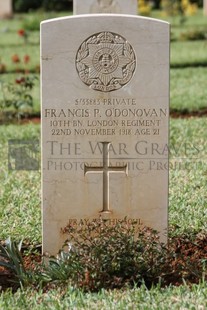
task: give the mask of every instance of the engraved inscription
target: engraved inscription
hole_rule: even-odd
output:
[[[91,172],[94,173],[98,172],[102,172],[103,176],[103,208],[101,212],[107,213],[111,213],[109,206],[109,173],[118,173],[116,172],[125,173],[127,176],[127,165],[116,167],[118,166],[110,166],[109,163],[109,148],[111,143],[109,142],[102,142],[103,148],[103,166],[99,167],[94,167],[90,166],[90,167],[84,164],[84,174]]]
[[[104,92],[110,92],[119,89],[128,83],[131,79],[134,73],[136,66],[136,60],[135,53],[131,45],[121,36],[117,34],[109,32],[101,32],[93,35],[84,41],[79,48],[76,57],[76,68],[81,80],[92,89]]]
[[[96,224],[94,223],[100,224],[102,220],[101,216],[99,219],[95,218],[94,219],[82,218],[81,219],[75,218],[70,218],[68,221],[67,226],[61,229],[61,232],[64,233],[68,233],[68,228],[76,228],[79,226],[87,226],[92,223]],[[104,225],[110,226],[112,227],[117,224],[134,225],[138,228],[143,225],[143,223],[141,219],[139,218],[134,219],[125,217],[126,218],[118,218],[104,219]]]
[[[158,108],[139,108],[136,100],[128,98],[127,100],[124,100],[112,98],[106,101],[105,100],[95,101],[92,99],[84,99],[75,99],[73,107],[66,109],[52,109],[48,108],[43,111],[43,115],[49,122],[52,136],[87,136],[89,135],[104,136],[108,135],[113,136],[158,136],[162,133],[162,128],[168,113],[168,109]],[[131,103],[131,107],[127,106]],[[105,106],[104,110],[101,106]],[[112,106],[117,106],[116,108]],[[78,102],[79,108],[77,105]]]

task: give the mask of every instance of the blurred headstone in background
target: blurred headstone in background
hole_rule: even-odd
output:
[[[207,15],[207,0],[203,0],[203,12],[206,17]]]
[[[13,0],[0,0],[0,19],[7,18],[11,18],[13,16],[12,1]]]
[[[137,6],[138,8],[137,0],[85,0],[74,0],[73,10],[74,14],[74,15],[83,14],[94,14],[104,13],[123,14],[128,14],[137,15]]]

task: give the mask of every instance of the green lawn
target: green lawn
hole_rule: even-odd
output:
[[[204,230],[207,232],[207,195],[206,191],[207,185],[207,133],[207,125],[206,118],[195,119],[182,120],[171,120],[170,133],[171,138],[170,139],[170,181],[169,204],[169,223],[177,229],[172,233],[178,235],[186,234],[190,235],[198,232]]]
[[[196,68],[171,69],[170,80],[170,85],[171,89],[170,96],[170,109],[178,111],[197,111],[203,109],[207,107],[207,93],[206,82],[207,68],[203,67],[199,67]],[[39,78],[35,82],[35,86],[31,93],[33,97],[34,101],[34,112],[40,112],[40,100],[39,75],[37,74],[35,75]],[[17,77],[22,75],[20,74],[6,74],[1,77],[1,79],[6,82],[14,82]],[[2,93],[0,93],[0,101],[2,97]]]
[[[183,111],[197,111],[207,107],[207,92],[206,88],[207,62],[207,56],[206,52],[207,44],[207,40],[201,41],[175,41],[171,43],[171,93],[170,98],[171,102],[170,106],[172,110]],[[0,80],[14,82],[16,75],[12,74],[21,69],[28,70],[39,76],[39,63],[39,32],[37,29],[41,20],[52,18],[58,16],[66,15],[66,13],[34,13],[28,15],[20,14],[15,16],[14,20],[6,21],[0,21],[1,42],[0,43],[0,62],[6,65],[6,74],[0,74]],[[154,11],[152,17],[161,18],[167,20],[172,23],[172,32],[176,34],[177,40],[180,33],[194,28],[198,29],[203,28],[207,29],[207,21],[200,9],[197,15],[188,18],[182,26],[179,22],[179,17],[165,17],[161,16],[159,11]],[[39,82],[37,82],[32,93],[34,100],[34,111],[37,112],[40,110],[40,97]],[[22,28],[26,30],[28,26],[28,42],[24,44],[24,39],[18,35],[17,31]],[[20,63],[13,63],[11,58],[16,53],[20,59]],[[24,64],[23,59],[25,55],[30,55],[30,60],[28,64]],[[0,101],[2,95],[0,93]],[[34,31],[31,30],[33,26]]]
[[[32,113],[36,113],[35,114],[40,112],[40,75],[37,73],[33,74],[29,74],[30,78],[31,77],[35,75],[37,78],[35,81],[35,85],[33,89],[30,92],[33,98],[34,104]],[[0,81],[2,81],[5,83],[14,83],[15,85],[15,80],[23,75],[21,74],[23,73],[17,73],[19,74],[13,73],[7,73],[9,74],[5,74],[1,77],[0,75]],[[3,98],[3,92],[0,91],[0,102]]]
[[[39,44],[29,45],[31,44],[25,45],[21,44],[19,45],[14,47],[8,46],[1,48],[1,58],[3,63],[6,64],[7,71],[8,73],[13,72],[11,73],[18,71],[18,69],[26,69],[34,71],[36,71],[36,69],[39,65],[39,61],[40,57],[39,52]],[[14,55],[18,55],[21,62],[17,63],[13,63],[12,60],[12,56]],[[25,65],[23,59],[25,55],[29,55],[30,59],[29,63]],[[4,78],[4,75],[1,77]]]
[[[31,61],[28,65],[28,69],[35,71],[36,67],[39,63],[39,32],[35,31],[29,33],[28,39],[28,43],[24,44],[23,38],[19,37],[17,33],[18,27],[15,32],[13,31],[6,31],[1,34],[1,40],[0,44],[1,50],[0,55],[1,61],[5,64],[7,68],[7,72],[14,71],[21,64],[13,64],[11,60],[12,55],[18,54],[21,60],[26,53],[31,57]],[[171,42],[171,65],[173,68],[177,67],[196,66],[203,65],[207,66],[207,57],[206,53],[207,43],[205,39],[201,41],[179,41]]]
[[[41,239],[41,224],[40,215],[41,211],[40,206],[40,171],[8,171],[8,140],[12,139],[25,140],[32,140],[40,139],[40,130],[39,126],[32,125],[18,126],[9,125],[7,126],[0,126],[0,146],[1,150],[0,159],[0,184],[3,184],[0,189],[0,239],[4,240],[9,236],[19,240],[24,239],[26,243],[38,244]]]
[[[160,11],[158,10],[153,10],[151,16],[151,17],[167,21],[171,24],[171,31],[177,40],[179,37],[180,33],[185,32],[190,30],[201,29],[206,29],[207,20],[206,22],[206,16],[204,16],[203,11],[202,9],[198,9],[197,13],[194,15],[190,16],[186,16],[185,21],[184,23],[181,23],[181,16],[179,15],[171,16],[167,16]]]
[[[171,69],[170,74],[170,89],[171,87],[170,96],[170,109],[173,111],[197,111],[202,109],[207,108],[207,89],[206,85],[207,67],[200,67],[194,68],[190,67],[190,68],[182,68]],[[34,112],[40,112],[40,99],[39,74],[35,74],[38,78],[35,82],[35,86],[31,93],[33,97],[34,101]],[[20,73],[18,74],[11,73],[0,76],[0,80],[7,82],[14,82],[17,77],[22,75]],[[2,93],[0,91],[0,101],[2,97]]]
[[[199,119],[175,120],[171,120],[170,161],[170,190],[169,223],[173,230],[173,235],[190,234],[198,233],[206,229],[207,215],[207,197],[206,193],[207,181],[207,147],[206,143],[207,137],[207,123],[205,118],[197,118]],[[40,136],[40,129],[39,125],[10,125],[8,126],[0,126],[0,145],[1,149],[0,160],[0,182],[4,185],[0,189],[0,239],[4,239],[11,236],[18,240],[23,238],[26,243],[37,244],[41,242],[40,207],[40,171],[8,171],[8,139],[39,140]]]
[[[206,83],[207,71],[207,67],[191,67],[189,68],[181,68],[171,69],[170,74],[170,106],[171,110],[185,111],[196,111],[207,107],[207,90]]]
[[[176,67],[181,67],[194,66],[194,67],[203,65],[207,66],[207,53],[206,55],[207,41],[202,41],[187,41],[179,42],[181,41],[172,42],[171,45],[171,65],[174,69]]]
[[[207,308],[207,284],[204,282],[199,285],[194,285],[191,287],[186,286],[186,285],[178,287],[170,287],[163,289],[155,287],[150,290],[146,289],[144,285],[139,288],[128,290],[102,291],[97,294],[85,294],[80,291],[70,287],[64,289],[53,289],[48,292],[29,290],[22,292],[20,290],[14,295],[10,292],[5,293],[0,296],[0,308],[6,310],[14,309],[19,310],[27,309],[40,310],[50,309],[51,310],[81,309],[94,310],[135,310],[179,310],[181,309],[196,310],[194,309],[203,310]]]
[[[191,118],[187,119],[171,119],[170,126],[170,168],[169,217],[170,237],[187,235],[191,240],[196,234],[207,234],[207,154],[207,123],[206,118]],[[177,309],[207,309],[207,284],[202,278],[200,284],[188,286],[184,283],[182,286],[161,288],[157,286],[149,290],[143,285],[139,288],[108,291],[103,290],[96,294],[84,293],[74,288],[68,287],[51,288],[48,292],[38,291],[31,289],[23,291],[19,290],[14,294],[9,291],[0,294],[0,309],[10,310],[35,309],[124,309],[155,309],[160,310]],[[40,139],[40,125],[28,124],[26,125],[0,125],[0,185],[0,240],[4,240],[10,236],[16,240],[23,240],[25,244],[37,245],[41,243],[41,203],[40,170],[32,171],[8,170],[8,140],[13,139],[28,140],[32,141]],[[193,29],[203,29],[207,27],[207,20],[200,11],[196,16],[188,18],[184,25],[180,25],[179,17],[168,18],[161,17],[171,22],[173,35],[176,39],[171,45],[171,110],[186,111],[197,111],[207,107],[207,90],[206,86],[207,66],[206,41],[178,41],[180,33]],[[27,45],[17,33],[18,29],[23,28],[27,25],[36,28],[40,20],[65,15],[65,13],[50,13],[46,14],[42,13],[25,14],[16,15],[13,20],[5,21],[0,21],[1,40],[0,45],[0,61],[6,65],[7,72],[0,75],[0,80],[7,82],[15,81],[17,76],[14,72],[21,65],[22,69],[28,69],[34,72],[39,64],[39,31],[30,29]],[[12,63],[11,56],[17,53],[22,59],[27,53],[31,59],[28,65]],[[32,91],[34,99],[34,111],[39,111],[40,107],[39,90],[39,80]],[[160,19],[160,12],[154,11],[152,16]]]

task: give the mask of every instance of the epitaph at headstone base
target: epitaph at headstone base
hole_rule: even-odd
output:
[[[168,224],[168,137],[169,73],[169,23],[141,17],[125,15],[104,15],[78,16],[56,19],[42,23],[41,28],[42,92],[42,149],[43,233],[43,251],[56,254],[67,237],[63,232],[65,227],[70,223],[86,222],[101,217],[113,222],[126,217],[130,220],[137,219],[139,224],[154,228],[161,233],[162,240],[166,240],[166,231]]]

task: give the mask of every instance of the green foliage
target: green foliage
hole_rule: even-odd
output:
[[[0,184],[3,184],[0,188],[0,239],[4,240],[11,235],[13,240],[19,240],[24,239],[24,243],[33,245],[41,243],[41,219],[40,196],[40,171],[15,171],[17,170],[8,171],[8,139],[30,140],[31,141],[40,139],[40,126],[31,124],[18,126],[9,124],[11,125],[0,125],[0,146],[1,150],[0,155]]]
[[[22,256],[20,252],[21,248],[21,242],[19,246],[14,242],[9,239],[4,247],[0,246],[0,265],[9,269],[15,275],[15,281],[25,288],[32,285],[34,288],[42,287],[46,290],[52,287],[62,287],[63,290],[69,285],[84,291],[99,291],[103,289],[109,289],[139,286],[143,283],[150,288],[155,284],[164,285],[171,283],[171,279],[173,275],[173,284],[176,278],[177,283],[181,283],[182,279],[186,281],[197,281],[206,279],[206,258],[202,256],[203,252],[196,254],[196,260],[191,252],[199,250],[199,243],[205,244],[206,235],[198,235],[191,241],[185,236],[177,239],[178,245],[176,245],[176,239],[169,240],[168,247],[160,242],[158,234],[154,231],[146,227],[140,228],[136,220],[128,222],[126,217],[125,219],[115,224],[111,224],[106,220],[95,220],[73,227],[69,226],[64,229],[64,233],[68,232],[70,238],[56,257],[49,257],[46,263],[36,265],[35,269],[26,270]],[[180,241],[182,245],[180,248]]]
[[[172,119],[170,123],[170,146],[171,150],[170,179],[169,214],[169,225],[174,227],[174,235],[178,236],[187,233],[197,234],[206,227],[207,218],[206,207],[206,192],[207,180],[206,175],[207,167],[206,160],[207,148],[206,144],[207,138],[207,123],[205,118],[191,118],[187,119]],[[8,171],[8,139],[38,140],[40,133],[40,126],[32,124],[17,126],[18,125],[0,126],[0,145],[1,149],[0,158],[0,183],[5,185],[0,187],[0,238],[4,240],[10,235],[17,240],[24,239],[25,243],[38,244],[41,242],[41,220],[40,197],[40,171]],[[188,72],[186,72],[186,76],[189,76]],[[193,71],[190,76],[194,76]],[[205,82],[205,73],[203,78]]]
[[[29,15],[28,17],[24,18],[24,20],[22,22],[22,28],[27,30],[28,31],[39,31],[40,29],[40,24],[42,20],[43,18],[44,20],[43,16],[35,15]]]
[[[199,248],[199,243],[202,239],[201,235],[194,236],[191,242],[188,237],[183,235],[181,252],[175,252],[176,246],[176,239],[169,240],[168,247],[160,242],[158,233],[150,228],[144,227],[141,228],[135,220],[129,223],[126,218],[112,225],[106,220],[97,220],[76,226],[68,226],[62,231],[70,236],[57,257],[50,257],[47,265],[41,268],[40,275],[41,283],[47,284],[48,289],[53,284],[58,285],[62,284],[66,285],[69,284],[74,287],[83,289],[85,291],[97,291],[103,289],[121,288],[129,286],[140,285],[144,282],[147,287],[160,283],[162,286],[171,283],[172,276],[176,278],[177,283],[181,283],[184,278],[186,282],[191,279],[196,282],[206,277],[206,258],[198,255],[196,259],[187,254],[188,251]],[[177,240],[180,245],[181,237]],[[206,236],[204,231],[203,238]]]
[[[3,112],[9,109],[14,109],[17,114],[18,118],[22,112],[23,113],[25,109],[32,108],[33,108],[33,98],[31,95],[31,90],[33,89],[35,81],[38,78],[35,76],[25,76],[27,75],[19,77],[15,81],[15,83],[7,83],[0,81],[1,92],[2,92],[3,97],[1,101],[0,102],[0,107]]]
[[[35,291],[32,288],[25,291],[18,290],[14,295],[11,291],[2,292],[0,296],[0,309],[9,310],[13,309],[18,310],[28,309],[37,310],[43,310],[47,309],[54,310],[79,309],[84,310],[130,310],[134,309],[141,310],[176,310],[180,309],[199,310],[203,310],[207,308],[207,300],[206,296],[207,292],[207,282],[201,282],[200,284],[189,286],[185,284],[182,286],[169,286],[164,289],[159,286],[153,287],[149,291],[144,284],[138,288],[119,290],[113,290],[109,291],[103,290],[97,293],[92,294],[83,292],[70,286],[63,289],[62,287],[52,288],[46,292],[41,290]]]
[[[4,246],[0,244],[0,266],[4,267],[10,270],[15,276],[15,280],[21,284],[22,286],[24,283],[24,279],[26,272],[23,261],[22,256],[20,250],[21,252],[22,241],[18,244],[14,241],[13,241],[9,238],[5,241],[5,246]]]
[[[10,273],[10,280],[11,282],[16,284],[15,289],[19,286],[23,289],[25,287],[34,284],[37,280],[38,279],[39,280],[38,274],[36,274],[35,270],[26,269],[22,253],[22,240],[18,245],[17,242],[13,240],[10,237],[6,240],[4,245],[0,244],[0,267],[3,267],[7,269]]]
[[[195,111],[200,112],[207,108],[207,88],[205,87],[206,83],[206,71],[207,71],[206,67],[196,67],[198,68],[191,67],[186,68],[174,68],[170,70],[170,107],[171,111],[176,111],[179,113],[187,113]],[[194,123],[195,124],[199,122],[199,120],[195,120]],[[193,122],[190,126],[194,127]]]
[[[195,41],[185,41],[181,42],[177,41],[171,43],[171,68],[179,68],[192,67],[205,66],[206,68],[207,63],[207,59],[205,50],[206,48],[206,42],[207,41],[203,40]]]
[[[150,285],[157,282],[162,270],[164,245],[160,243],[159,238],[157,233],[151,229],[147,228],[140,228],[136,220],[128,222],[126,218],[118,223],[112,225],[107,221],[100,219],[84,224],[75,227],[69,226],[64,229],[64,233],[68,234],[68,239],[63,249],[60,253],[57,258],[50,258],[45,270],[45,282],[58,281],[66,281],[85,290],[95,291],[104,288],[114,288],[136,283],[139,284],[143,281]]]
[[[202,231],[207,231],[206,223],[207,223],[207,198],[206,194],[207,182],[207,163],[206,159],[207,151],[207,126],[206,117],[201,118],[195,118],[171,120],[170,133],[170,148],[171,152],[170,161],[170,176],[169,199],[169,220],[170,226],[174,228],[172,234],[175,236],[187,234],[189,238]]]
[[[173,110],[181,111],[185,110],[187,111],[199,110],[206,107],[206,103],[205,70],[207,65],[206,48],[206,40],[184,41],[180,40],[181,33],[188,34],[195,30],[205,32],[206,26],[206,19],[201,9],[195,16],[190,16],[186,21],[184,25],[180,26],[179,21],[179,17],[175,16],[171,17],[165,17],[161,16],[161,11],[152,11],[152,17],[165,19],[172,24],[173,40],[171,47],[171,77],[171,106]],[[23,14],[19,18],[15,18],[9,21],[0,21],[0,29],[2,29],[1,38],[1,48],[0,59],[1,57],[0,71],[7,73],[1,75],[1,80],[7,83],[13,80],[16,71],[26,69],[31,72],[35,72],[39,73],[39,31],[32,31],[39,28],[38,22],[45,19],[66,15],[64,13],[50,13],[40,12],[38,13]],[[39,85],[37,82],[31,92],[35,106],[35,111],[39,112],[40,108]],[[29,41],[25,45],[23,39],[16,33],[22,28],[29,33]],[[11,58],[14,53],[18,55],[21,61],[18,63],[12,63]],[[25,54],[30,55],[31,58],[26,67],[22,60]],[[195,33],[190,37],[200,38],[200,35]],[[178,68],[183,68],[183,70],[178,70]],[[2,96],[0,92],[0,101]],[[202,68],[197,66],[205,66]],[[188,80],[190,84],[188,88]],[[176,73],[174,68],[177,69]]]
[[[161,0],[161,5],[163,10],[166,15],[171,16],[180,16],[180,24],[182,25],[187,20],[186,16],[190,16],[195,14],[197,11],[197,4],[194,2],[193,4],[191,1],[187,0]]]
[[[64,276],[69,274],[73,281],[77,280],[77,274],[81,285],[87,285],[90,274],[76,265],[64,264],[64,261],[71,262],[71,252],[62,251],[58,257],[56,263],[56,258],[51,258],[50,272],[43,270],[37,275],[31,274],[34,278],[30,283],[37,283],[42,280],[49,283],[47,292],[30,290],[23,292],[18,291],[14,296],[10,292],[2,293],[0,297],[0,308],[5,309],[70,309],[80,308],[85,309],[128,309],[132,308],[143,309],[162,309],[207,308],[206,296],[207,288],[204,281],[197,285],[161,288],[157,286],[148,291],[144,285],[137,289],[127,290],[101,291],[97,294],[85,294],[81,291],[70,286],[66,286],[53,289],[56,278],[59,286],[61,282],[72,282]],[[184,168],[176,168],[170,165],[170,199],[169,216],[170,232],[171,236],[185,235],[192,240],[195,234],[205,232],[207,219],[206,206],[206,147],[207,131],[205,118],[199,119],[192,118],[187,120],[171,120],[171,141],[179,150],[177,161],[182,164],[189,164]],[[7,142],[8,138],[35,139],[39,138],[39,126],[29,125],[26,126],[0,126],[0,144],[1,148],[0,161],[0,182],[5,185],[0,188],[0,229],[1,239],[5,239],[9,234],[17,240],[24,238],[27,244],[36,244],[41,242],[40,187],[40,172],[7,171]],[[195,67],[202,64],[206,66],[206,43],[198,32],[191,35],[191,29],[205,29],[206,20],[201,9],[198,15],[188,18],[180,28],[180,16],[175,16],[166,18],[171,22],[175,41],[171,46],[171,63],[173,67],[187,67],[182,69],[171,69],[171,109],[184,110],[189,111],[198,110],[206,107],[206,68]],[[32,56],[32,62],[29,69],[34,71],[36,66],[39,62],[39,33],[34,31],[30,33],[30,39],[26,47],[17,35],[17,30],[22,27],[25,18],[25,28],[28,21],[28,30],[36,30],[39,16],[35,15],[31,19],[26,15],[17,19],[0,21],[1,30],[1,61],[6,67],[6,72],[15,72],[16,66],[10,62],[14,52],[22,57],[26,53]],[[189,40],[194,38],[203,40],[192,42],[177,42],[183,32]],[[15,79],[12,74],[5,74],[0,77],[7,83]],[[188,268],[192,268],[192,273],[200,274],[196,265],[192,266],[188,261]],[[187,154],[183,151],[185,143],[190,144],[190,150]],[[153,16],[160,18],[160,12],[152,11]],[[199,148],[199,155],[193,160],[196,148]],[[39,107],[38,86],[35,97]],[[186,271],[179,266],[180,271],[184,276]],[[175,161],[175,153],[171,157],[171,162]],[[79,273],[73,273],[75,268],[79,268]],[[56,13],[47,17],[58,17]],[[201,164],[196,165],[197,158]],[[189,260],[193,254],[189,253]],[[207,263],[203,259],[203,266]]]
[[[190,30],[183,32],[181,32],[180,37],[181,40],[189,41],[202,40],[206,40],[207,38],[207,29],[200,30],[196,29],[192,30]]]
[[[82,274],[84,274],[84,270],[83,266],[80,261],[77,252],[72,250],[68,252],[62,251],[56,256],[58,257],[50,257],[48,263],[45,263],[43,271],[41,266],[41,270],[42,270],[39,274],[40,283],[47,283],[51,282],[54,283],[58,281],[59,282],[65,282],[78,283],[79,280]]]
[[[42,7],[47,11],[66,11],[70,9],[68,8],[72,9],[71,8],[72,1],[66,0],[60,0],[62,1],[56,0],[43,0]]]
[[[14,8],[15,11],[18,12],[27,12],[32,9],[36,9],[40,7],[42,3],[42,0],[14,0],[13,4]]]

